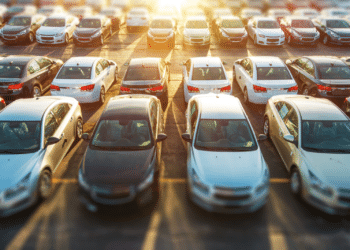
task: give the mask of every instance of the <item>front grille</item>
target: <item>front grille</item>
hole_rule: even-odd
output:
[[[83,33],[76,34],[80,37],[90,37],[94,34],[84,33]]]
[[[215,198],[228,201],[241,201],[249,199],[251,196],[248,194],[238,195],[234,195],[230,196],[230,195],[219,194],[215,194]]]
[[[228,35],[231,37],[241,37],[245,34],[243,33],[233,33]]]
[[[42,40],[54,40],[54,38],[52,37],[41,37]]]
[[[343,188],[339,188],[338,191],[343,194],[350,195],[350,189]]]
[[[250,188],[252,187],[246,186],[242,186],[244,187],[215,187],[215,190],[221,192],[219,191],[226,192],[246,192],[252,189]]]
[[[276,38],[271,39],[273,38],[269,38],[268,37],[267,42],[277,42],[280,40],[278,39],[274,39]]]
[[[96,189],[95,187],[95,194],[97,198],[106,199],[121,199],[129,197],[131,192],[129,187],[117,187],[112,190],[108,190],[102,189],[97,187]]]
[[[303,41],[313,41],[315,39],[313,38],[302,38]]]
[[[203,42],[203,39],[193,38],[190,40],[193,42]]]
[[[344,89],[332,88],[332,94],[335,96],[349,96],[350,94],[350,89]]]
[[[18,31],[3,31],[3,34],[6,35],[14,35],[20,32]]]
[[[350,38],[341,38],[341,41],[350,41]]]
[[[92,40],[89,38],[78,38],[79,41],[83,41],[86,42]]]
[[[121,199],[126,198],[130,196],[130,192],[126,193],[114,194],[110,194],[98,193],[95,195],[99,198],[106,199]]]

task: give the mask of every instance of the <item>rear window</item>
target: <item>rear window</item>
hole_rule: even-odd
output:
[[[14,7],[10,7],[8,10],[8,12],[13,13],[19,12],[23,12],[24,11],[24,7],[18,6],[12,6]]]
[[[136,66],[132,66],[130,67],[129,67],[126,73],[124,80],[127,81],[133,81],[156,80],[160,80],[160,76],[158,67]]]
[[[225,77],[224,69],[221,67],[199,67],[197,68],[193,68],[192,79],[193,80],[226,80],[226,75]]]
[[[257,80],[288,80],[292,79],[291,75],[285,67],[257,67]]]
[[[90,79],[91,77],[91,67],[69,67],[65,66],[67,67],[62,67],[57,77],[55,78],[60,79]]]
[[[0,65],[0,78],[21,78],[24,66],[22,65],[17,66],[15,65]]]
[[[319,67],[320,80],[321,79],[350,79],[350,69],[347,67],[346,66],[342,67],[322,66],[324,67]]]

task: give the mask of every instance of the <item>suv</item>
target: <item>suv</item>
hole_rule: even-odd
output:
[[[147,36],[147,44],[148,48],[153,48],[157,46],[165,45],[167,47],[171,49],[174,48],[175,44],[175,40],[176,26],[174,19],[170,17],[166,17],[158,16],[160,17],[155,17],[151,22],[149,30]]]

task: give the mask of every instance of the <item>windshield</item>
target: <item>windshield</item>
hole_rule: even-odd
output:
[[[34,152],[38,150],[40,146],[40,121],[25,121],[21,122],[15,121],[2,121],[0,124],[0,153],[8,153],[12,154],[23,153],[29,153]]]
[[[270,29],[279,28],[279,25],[277,21],[259,21],[257,27],[259,28],[266,29]]]
[[[326,22],[326,26],[329,28],[348,28],[350,27],[348,23],[344,20],[327,20]]]
[[[198,149],[218,151],[249,151],[257,149],[257,144],[254,137],[249,125],[247,121],[242,119],[242,120],[217,119],[213,120],[209,119],[201,119],[198,125],[197,132],[195,140],[195,147]]]
[[[0,65],[0,78],[21,78],[24,66],[22,65],[18,66],[14,65]]]
[[[59,79],[91,79],[91,67],[69,67],[65,66],[64,68],[63,66],[56,78]]]
[[[191,21],[187,21],[186,24],[186,28],[191,29],[204,29],[208,28],[207,23],[205,21],[197,20],[193,20]]]
[[[335,67],[337,66],[320,66],[319,69],[320,79],[350,79],[350,71],[349,67],[345,66]]]
[[[160,80],[160,76],[158,67],[154,67],[140,66],[135,67],[131,66],[132,67],[129,67],[126,73],[124,80],[127,81],[132,81],[151,80]]]
[[[42,26],[49,27],[64,27],[65,25],[65,19],[53,19],[49,18],[51,19],[46,19],[44,23],[43,22]]]
[[[31,18],[29,17],[14,17],[9,21],[8,25],[15,26],[29,26],[31,23]]]
[[[193,68],[192,79],[193,80],[226,80],[226,75],[225,77],[224,69],[221,67],[195,67],[197,68]]]
[[[172,22],[169,20],[153,20],[150,26],[150,28],[154,28],[167,29],[173,28]]]
[[[55,10],[52,8],[42,8],[38,10],[38,13],[43,14],[49,14],[53,12]]]
[[[287,67],[257,67],[257,80],[288,80],[292,79],[292,78],[289,72],[286,68]]]
[[[82,19],[79,24],[78,27],[81,28],[99,28],[101,27],[101,23],[99,19]]]
[[[95,133],[92,140],[91,145],[102,149],[109,150],[113,150],[124,149],[129,150],[133,149],[137,150],[144,149],[148,149],[153,146],[151,138],[150,128],[149,123],[145,120],[122,119],[118,120],[101,120],[98,125]]]
[[[314,26],[311,20],[292,20],[291,25],[294,28],[314,28]]]
[[[318,152],[329,153],[350,153],[350,121],[302,121],[302,146],[305,150]]]
[[[241,20],[223,20],[222,23],[222,27],[225,28],[243,28],[244,26]]]
[[[10,7],[7,11],[11,13],[22,12],[24,11],[24,7],[18,6],[13,6],[15,7]]]

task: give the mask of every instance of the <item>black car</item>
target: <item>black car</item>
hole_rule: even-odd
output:
[[[170,81],[170,72],[169,67],[170,63],[161,58],[137,58],[131,60],[129,64],[123,80],[120,87],[120,94],[148,94],[157,96],[161,101],[164,110],[166,108],[168,101],[168,85]]]
[[[73,34],[73,41],[75,45],[82,44],[94,44],[103,45],[105,40],[108,36],[112,36],[113,33],[111,21],[110,19],[104,16],[95,16],[91,17],[83,18],[80,22]]]
[[[336,57],[314,56],[308,57],[301,57],[294,60],[287,60],[286,63],[298,85],[299,90],[301,90],[301,93],[307,95],[325,97],[331,99],[339,99],[348,97],[350,94],[350,69],[343,61]]]
[[[23,5],[17,4],[19,5],[13,5],[7,9],[3,16],[3,23],[7,23],[13,16],[20,14],[24,14],[33,15],[35,14],[37,10],[35,6],[31,5]]]
[[[108,205],[120,205],[134,202],[137,205],[142,206],[158,199],[159,183],[158,179],[159,175],[161,152],[161,141],[165,140],[163,114],[160,102],[157,98],[147,95],[129,95],[127,96],[119,96],[111,98],[97,123],[91,136],[88,133],[83,135],[84,140],[89,140],[89,144],[83,157],[79,171],[78,178],[80,189],[80,199],[87,207],[90,211],[97,211],[99,206]]]
[[[350,45],[350,27],[349,23],[345,20],[340,18],[328,17],[318,17],[313,20],[313,22],[320,34],[322,42],[326,45],[330,44],[343,45]]]
[[[245,47],[248,39],[248,33],[247,33],[243,24],[239,17],[231,16],[225,16],[223,17],[219,17],[216,21],[215,27],[215,31],[214,31],[221,45],[225,46],[226,45],[237,45]]]
[[[101,15],[105,15],[106,17],[110,18],[112,25],[113,30],[119,30],[124,21],[124,17],[123,13],[121,9],[117,7],[107,7],[109,8],[102,9],[100,12]]]
[[[60,68],[64,63],[58,59],[54,59],[42,56],[10,56],[0,61],[0,95],[6,100],[12,100],[23,97],[30,97],[39,96],[50,88],[50,84]]]
[[[298,16],[288,16],[283,18],[280,22],[280,26],[284,33],[288,44],[293,45],[295,44],[311,46],[317,46],[317,43],[320,37],[320,34],[310,19],[306,17]]]
[[[45,16],[41,15],[17,15],[12,17],[10,21],[0,30],[0,38],[3,43],[8,44],[16,44],[24,42],[33,43],[36,35],[36,31],[41,27],[41,25],[45,20]]]

